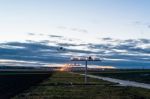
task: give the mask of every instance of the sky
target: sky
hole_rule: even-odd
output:
[[[81,34],[87,36],[88,38],[92,36],[93,38],[97,37],[111,37],[124,39],[131,38],[148,38],[150,35],[150,29],[149,27],[150,23],[149,19],[150,15],[149,12],[149,8],[150,0],[0,0],[0,27],[1,27],[0,31],[1,35],[8,34],[6,35],[17,34],[24,34],[29,32],[38,33],[58,34],[59,35],[72,36],[72,35],[78,38],[82,38],[80,36]],[[74,29],[79,29],[79,31],[71,31]]]
[[[0,58],[2,61],[6,60],[13,60],[17,61],[19,58],[15,57],[16,54],[21,55],[13,50],[22,50],[22,47],[26,49],[29,47],[28,51],[32,49],[31,45],[35,46],[41,44],[50,47],[50,50],[57,48],[59,46],[67,47],[68,52],[64,52],[62,56],[67,54],[68,55],[74,54],[76,53],[80,55],[88,55],[88,51],[92,50],[91,54],[96,55],[102,55],[107,62],[102,65],[119,66],[129,65],[125,61],[127,56],[131,56],[129,60],[130,65],[149,66],[150,62],[147,61],[150,59],[150,52],[148,51],[150,48],[149,40],[150,34],[150,19],[149,21],[150,13],[149,14],[150,6],[150,0],[0,0],[0,49],[0,54],[6,52],[3,57],[2,55]],[[7,56],[8,52],[12,52],[12,56]],[[48,50],[45,46],[43,50]],[[109,44],[110,49],[106,48]],[[65,56],[66,59],[71,56]],[[23,57],[21,61],[25,61]],[[142,63],[138,63],[140,59]],[[38,52],[42,54],[45,52]],[[60,53],[57,57],[61,55],[62,53]],[[109,53],[109,56],[105,55]],[[35,59],[34,61],[40,61]],[[9,50],[7,53],[6,49]],[[12,43],[15,45],[10,45]],[[36,50],[41,50],[42,48]],[[41,55],[37,57],[42,57]]]

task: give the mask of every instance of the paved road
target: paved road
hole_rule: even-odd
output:
[[[105,77],[98,76],[92,75],[87,75],[87,77],[96,78],[96,79],[100,79],[111,82],[118,83],[122,86],[126,86],[139,87],[143,88],[150,89],[150,84],[141,83],[132,81],[122,80],[113,78]],[[81,74],[79,75],[83,75],[85,74]]]

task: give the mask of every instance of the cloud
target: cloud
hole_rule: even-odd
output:
[[[150,43],[150,39],[140,39],[141,43],[145,44],[149,44]]]
[[[67,27],[63,26],[59,26],[56,28],[61,29],[67,29]]]
[[[148,63],[150,66],[150,47],[149,42],[150,40],[148,39],[136,39],[138,40],[134,39],[122,40],[118,40],[117,39],[116,44],[114,44],[108,41],[110,40],[114,40],[111,38],[112,39],[108,38],[110,39],[101,39],[109,42],[102,44],[104,43],[100,44],[91,44],[87,46],[90,46],[88,47],[92,49],[96,49],[98,50],[97,54],[103,55],[106,61],[108,59],[107,63],[115,62],[116,66],[118,65],[119,66],[121,65],[122,66],[127,64],[127,62],[130,67],[131,65],[131,64],[136,67],[137,65],[137,63],[139,63],[138,66],[144,66],[144,65],[148,66]],[[114,61],[114,59],[116,60],[118,61]],[[113,60],[108,60],[111,59]],[[108,65],[110,65],[109,63]],[[112,63],[111,65],[113,65]],[[142,47],[143,46],[145,47]]]
[[[63,38],[63,36],[53,35],[49,35],[50,37],[57,38]]]
[[[68,47],[73,46],[80,46],[80,44],[68,43],[57,43],[58,46]]]
[[[107,41],[113,40],[114,39],[108,37],[106,38],[102,38],[102,40]]]
[[[59,26],[56,28],[66,30],[70,30],[75,32],[88,33],[88,30],[87,29],[79,28],[73,28],[75,27],[70,28],[65,26]]]
[[[57,53],[57,47],[44,45],[45,44],[35,43],[24,43],[14,42],[10,42],[5,44],[6,45],[12,46],[16,46],[25,47],[22,49],[17,49],[19,48],[14,49],[6,48],[0,48],[0,52],[1,54],[0,58],[3,59],[8,59],[21,60],[28,61],[26,60],[31,61],[42,61],[40,62],[57,61],[57,60],[61,61],[58,59],[62,57],[61,56],[59,57],[59,55]]]
[[[35,33],[28,33],[28,35],[35,35]]]
[[[135,21],[134,23],[133,21],[134,25],[140,26],[143,26],[147,28],[150,28],[150,23],[148,22]]]
[[[88,30],[84,29],[76,28],[71,28],[69,29],[76,32],[87,33],[88,33]]]
[[[83,44],[78,44],[71,42],[68,41],[63,43],[56,42],[52,42],[53,44],[54,45],[50,45],[51,41],[47,40],[42,40],[37,42],[33,41],[19,42],[14,42],[0,43],[0,60],[13,60],[16,62],[2,62],[4,63],[0,65],[3,65],[9,63],[9,65],[15,64],[22,65],[20,64],[27,66],[27,64],[36,66],[35,65],[39,66],[40,65],[56,63],[56,64],[61,63],[65,63],[69,61],[71,56],[85,56],[94,55],[98,57],[102,57],[104,58],[103,62],[88,63],[91,64],[111,66],[126,67],[131,67],[150,66],[150,40],[148,39],[138,39],[118,40],[111,38],[102,38],[100,39],[107,42],[103,43],[101,42],[98,44],[91,43]],[[60,51],[58,50],[59,46],[64,47],[65,51]],[[60,36],[54,35],[54,38],[62,38],[64,37]],[[111,40],[112,41],[114,42],[112,44]],[[19,62],[22,61],[24,62]]]

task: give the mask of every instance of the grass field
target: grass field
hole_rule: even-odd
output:
[[[40,82],[41,82],[45,79],[46,79],[52,75],[52,72],[48,72],[40,71],[42,72],[36,71],[31,71],[33,72],[25,71],[1,71],[0,74],[0,99],[10,99],[10,97],[12,97],[17,94],[31,87],[31,86],[35,86]]]
[[[150,70],[108,70],[99,72],[98,71],[96,72],[89,72],[91,71],[88,72],[89,74],[101,76],[108,77],[116,78],[124,80],[128,80],[135,81],[139,82],[146,83],[150,84]]]
[[[140,88],[126,87],[116,86],[116,84],[100,80],[89,78],[88,79],[88,83],[86,86],[84,83],[84,77],[77,74],[73,74],[66,72],[59,72],[55,73],[50,77],[36,86],[33,86],[27,90],[26,90],[22,93],[21,93],[11,99],[150,99],[150,90]]]

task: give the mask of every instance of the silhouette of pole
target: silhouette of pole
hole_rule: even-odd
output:
[[[97,58],[93,58],[90,56],[85,58],[77,57],[73,57],[72,56],[71,61],[85,61],[85,83],[87,83],[87,75],[88,65],[88,61],[101,61],[101,59]]]
[[[85,83],[87,83],[87,59],[85,62]]]

